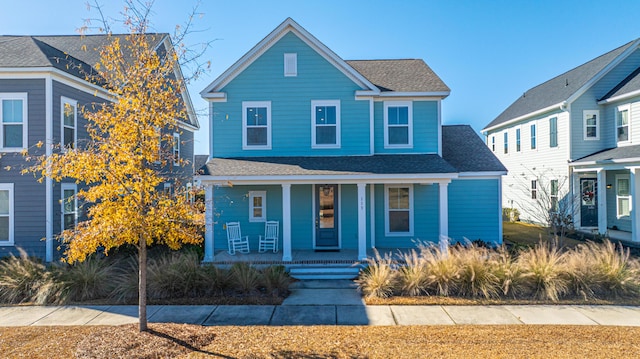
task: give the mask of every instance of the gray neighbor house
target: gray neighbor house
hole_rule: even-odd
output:
[[[51,154],[56,144],[80,146],[87,137],[86,127],[88,121],[82,117],[81,108],[88,105],[108,102],[111,94],[103,84],[87,81],[84,74],[94,70],[94,66],[99,60],[99,49],[112,41],[107,35],[71,35],[67,36],[0,36],[0,257],[18,253],[16,248],[21,247],[30,255],[39,257],[48,262],[60,257],[56,235],[63,229],[75,225],[84,214],[73,201],[65,205],[62,199],[74,196],[79,187],[72,180],[56,183],[49,179],[40,182],[32,175],[21,175],[21,170],[31,164],[25,161],[22,152],[26,150],[31,155]],[[199,126],[186,90],[182,95],[190,117],[179,123],[180,130],[173,134],[179,138],[178,144],[169,150],[187,160],[189,164],[181,168],[173,168],[164,186],[170,186],[173,179],[179,178],[187,180],[192,176],[193,150],[193,135]],[[171,47],[170,37],[166,34],[149,34],[150,41],[160,53]],[[38,149],[38,142],[46,144]],[[122,37],[126,35],[112,35]]]

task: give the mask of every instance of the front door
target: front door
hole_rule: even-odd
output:
[[[338,209],[337,204],[338,196],[337,185],[317,185],[315,194],[316,210],[315,208],[316,248],[320,249],[327,248],[339,248],[338,235]]]
[[[581,197],[580,201],[581,205],[581,227],[598,227],[597,195],[596,190],[596,179],[592,178],[580,178]]]

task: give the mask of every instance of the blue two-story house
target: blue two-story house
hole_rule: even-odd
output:
[[[501,214],[501,178],[507,171],[469,126],[442,126],[441,104],[451,89],[420,59],[345,61],[289,17],[200,93],[210,104],[211,157],[198,175],[205,188],[206,208],[205,261],[213,261],[216,254],[228,250],[226,222],[240,222],[243,235],[249,234],[251,252],[258,249],[258,234],[264,234],[265,220],[279,221],[279,244],[284,262],[295,261],[293,254],[302,251],[349,251],[362,260],[372,248],[394,249],[415,247],[415,241],[478,240],[498,244],[502,241]]]

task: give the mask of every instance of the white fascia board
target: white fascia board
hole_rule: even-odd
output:
[[[244,55],[203,90],[199,93],[203,98],[209,92],[221,89],[225,86],[279,40],[289,32],[292,32],[353,81],[360,86],[369,90],[375,91],[378,89],[372,83],[350,66],[336,54],[298,24],[292,18],[288,18]]]
[[[566,101],[567,103],[571,103],[581,96],[598,81],[604,77],[607,74],[614,68],[635,51],[640,43],[640,37],[622,53],[617,57],[610,62],[601,70],[568,98]]]
[[[622,159],[615,159],[599,161],[578,162],[574,163],[569,163],[569,167],[588,166],[603,166],[619,164],[636,163],[640,163],[640,158],[624,158]]]
[[[23,68],[4,68],[0,69],[0,78],[23,79],[34,79],[41,78],[43,79],[50,75],[55,80],[77,89],[80,89],[95,96],[100,97],[107,100],[112,101],[114,97],[109,91],[102,87],[88,82],[82,79],[69,74],[61,70],[51,67],[27,67]]]
[[[473,179],[486,178],[499,178],[504,175],[507,175],[507,171],[492,171],[488,172],[463,172],[459,173],[459,178],[461,179],[465,178],[470,179],[475,178]]]
[[[629,99],[638,96],[640,96],[640,90],[636,90],[628,93],[613,97],[600,101],[597,102],[597,104],[601,105]]]
[[[363,97],[363,99],[368,99],[372,96],[375,96],[380,94],[380,91],[378,90],[356,90],[355,93],[356,99],[359,99],[359,97]]]
[[[555,109],[563,110],[566,106],[567,102],[563,100],[562,102],[555,104],[527,114],[520,116],[499,124],[489,127],[482,129],[480,132],[486,135],[488,131],[494,130],[523,120],[543,114],[551,111]]]
[[[437,183],[458,178],[458,173],[436,173],[434,174],[414,174],[392,175],[388,174],[384,175],[348,175],[342,176],[330,175],[290,176],[292,175],[272,176],[195,176],[194,178],[204,183],[223,183],[246,184],[286,183],[297,184],[331,183],[340,184],[351,184],[360,182],[381,184],[386,183]]]
[[[226,102],[227,100],[227,96],[225,92],[213,92],[202,95],[203,99],[209,102]]]
[[[444,98],[450,95],[450,91],[434,92],[397,92],[382,92],[378,95],[381,97],[431,97]]]

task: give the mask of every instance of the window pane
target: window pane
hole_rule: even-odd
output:
[[[408,107],[399,107],[398,110],[398,123],[408,125]]]
[[[0,241],[9,241],[9,218],[10,217],[6,216],[4,217],[0,217]]]
[[[396,107],[388,107],[388,124],[391,125],[397,124],[399,123],[398,114],[398,108]]]
[[[628,139],[628,127],[626,126],[622,127],[618,127],[617,132],[617,137],[618,141],[627,141]]]
[[[256,207],[262,207],[262,197],[257,196],[253,198],[253,206]]]
[[[69,128],[65,127],[63,133],[64,131],[64,139],[63,144],[65,147],[74,148],[74,139],[75,131],[73,128]]]
[[[410,227],[409,224],[409,211],[389,211],[389,232],[409,232]]]
[[[336,106],[316,106],[316,123],[321,125],[326,124],[336,124]]]
[[[64,217],[64,230],[76,228],[75,227],[75,214],[73,213],[69,214],[65,214]]]
[[[1,191],[0,192],[0,215],[8,215],[9,213],[9,191],[5,190]]]
[[[587,137],[595,137],[597,136],[596,131],[596,127],[587,127]]]
[[[64,116],[63,114],[64,120],[64,125],[74,127],[75,125],[75,114],[74,107],[70,104],[65,102],[64,107]]]
[[[596,115],[590,115],[592,116],[587,117],[587,126],[596,126]]]
[[[267,109],[263,107],[257,108],[249,107],[251,108],[247,108],[247,126],[267,126]]]
[[[22,104],[22,100],[3,100],[2,105],[2,121],[5,123],[21,123],[23,119]]]
[[[3,141],[4,147],[23,147],[23,141],[22,125],[5,125],[4,128]]]
[[[617,194],[620,196],[628,196],[629,194],[629,179],[620,178],[617,182]]]
[[[253,217],[256,218],[262,218],[262,208],[254,208],[253,211]]]
[[[267,146],[267,129],[262,127],[258,128],[247,128],[247,145],[251,146],[254,145],[262,145]]]
[[[75,212],[75,200],[74,202],[75,191],[73,190],[64,190],[64,195],[63,193],[64,199],[63,198],[64,204],[64,212],[66,213]]]
[[[624,111],[619,111],[618,116],[618,120],[617,122],[618,126],[624,126],[628,124],[628,111],[626,110],[622,110]]]
[[[322,126],[316,128],[316,144],[336,144],[336,126]]]
[[[408,127],[401,126],[403,127],[389,127],[388,129],[389,133],[388,136],[388,140],[389,144],[407,144],[409,143],[408,132],[409,134]]]
[[[557,196],[558,194],[558,180],[551,180],[551,195],[553,196]]]
[[[389,188],[389,209],[409,209],[409,188]]]
[[[629,198],[618,198],[618,208],[619,212],[618,215],[621,216],[627,216],[630,214],[629,205]]]

